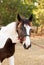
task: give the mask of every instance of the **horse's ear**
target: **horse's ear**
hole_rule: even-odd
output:
[[[18,21],[20,22],[21,20],[21,18],[19,14],[17,16]]]
[[[32,22],[33,18],[33,14],[29,17],[29,21]]]
[[[32,26],[33,14],[31,14],[31,16],[29,18],[29,26]]]

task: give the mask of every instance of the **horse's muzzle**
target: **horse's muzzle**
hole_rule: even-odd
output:
[[[27,48],[25,43],[23,46],[25,49],[29,49],[31,47],[31,43]]]

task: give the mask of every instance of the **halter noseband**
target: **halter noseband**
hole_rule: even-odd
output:
[[[24,37],[29,36],[31,35],[26,35],[28,34],[24,35]]]

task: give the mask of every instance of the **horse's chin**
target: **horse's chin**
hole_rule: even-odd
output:
[[[20,43],[23,44],[23,42],[24,41],[20,40]]]
[[[24,42],[20,41],[21,44],[24,44],[22,43]]]

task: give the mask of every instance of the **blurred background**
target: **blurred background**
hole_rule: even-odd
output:
[[[35,34],[39,35],[43,35],[44,33],[44,0],[0,0],[0,26],[3,26],[8,24],[9,23],[17,20],[17,15],[18,13],[22,15],[27,18],[32,14],[33,14],[33,24],[32,22],[34,29],[35,27],[34,36]]]
[[[0,27],[3,26],[4,26],[10,23],[10,22],[17,21],[17,16],[18,12],[21,16],[28,18],[29,18],[32,13],[33,15],[33,20],[32,25],[34,29],[34,30],[31,37],[31,42],[32,46],[29,50],[25,50],[21,44],[17,44],[15,50],[16,48],[15,52],[16,51],[14,55],[16,56],[14,56],[15,58],[15,65],[44,65],[44,0],[0,0]],[[1,64],[4,65],[9,65],[7,60],[3,60],[5,61]]]

